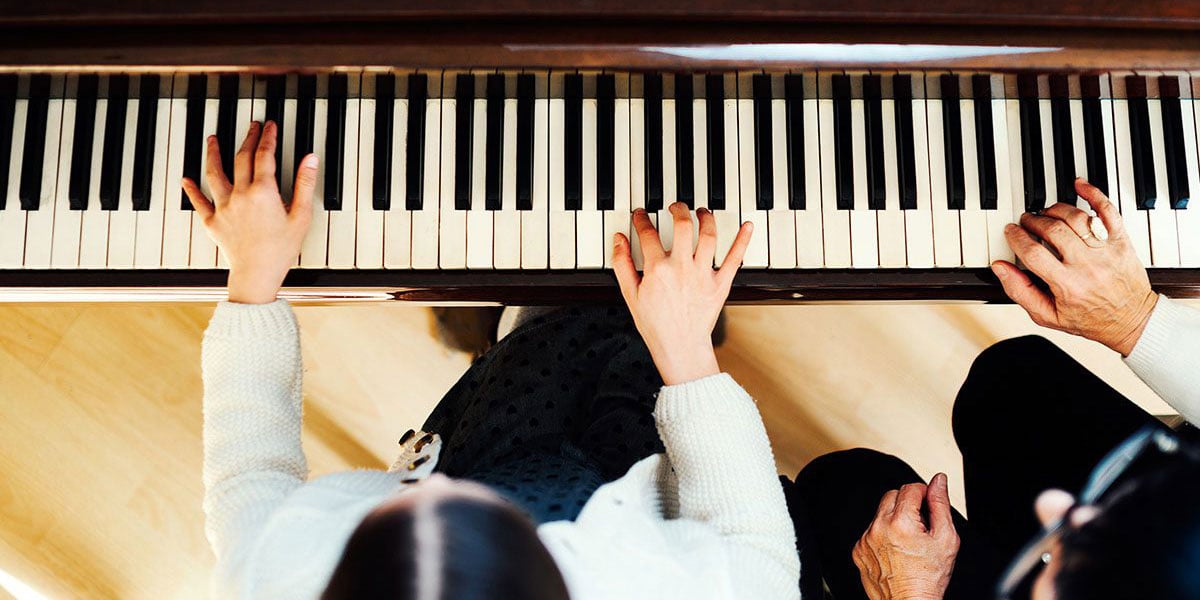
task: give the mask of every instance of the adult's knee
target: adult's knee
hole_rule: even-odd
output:
[[[866,482],[871,487],[895,485],[895,487],[920,480],[918,476],[907,463],[897,457],[866,448],[856,448],[826,454],[813,460],[798,473],[795,479],[795,488],[802,493],[815,491],[825,494],[832,491],[862,486]]]
[[[997,342],[983,351],[975,360],[956,398],[952,416],[952,428],[961,449],[965,441],[975,438],[977,433],[994,429],[998,421],[1003,420],[1005,414],[1029,415],[1027,403],[1037,400],[1036,395],[1028,394],[1025,388],[1031,379],[1038,377],[1037,371],[1052,368],[1059,358],[1069,358],[1064,352],[1047,339],[1036,335],[1028,335]]]

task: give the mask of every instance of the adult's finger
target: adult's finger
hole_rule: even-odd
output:
[[[302,160],[296,174],[292,202],[289,213],[292,218],[311,218],[312,210],[312,200],[317,177],[317,171],[319,162],[316,154],[308,154]]]
[[[1081,178],[1075,180],[1075,187],[1077,194],[1086,201],[1098,215],[1108,234],[1109,239],[1115,239],[1124,238],[1125,232],[1121,215],[1117,206],[1098,188]]]
[[[1060,220],[1067,224],[1071,229],[1087,246],[1096,248],[1104,246],[1105,242],[1092,231],[1091,221],[1092,217],[1074,205],[1062,202],[1058,202],[1043,211],[1042,215]]]
[[[622,233],[615,233],[613,243],[613,268],[623,297],[627,305],[631,307],[637,296],[637,289],[640,282],[640,277],[636,269],[633,259],[629,239]]]
[[[632,217],[632,222],[639,239],[642,255],[645,260],[659,259],[666,255],[657,230],[644,209],[639,208],[634,211]]]
[[[206,151],[207,156],[205,177],[213,194],[212,203],[216,206],[223,205],[228,199],[232,190],[232,184],[226,176],[220,154],[218,138],[214,135],[207,138]]]
[[[729,289],[742,263],[753,233],[753,225],[750,221],[742,224],[732,245],[721,265],[718,272],[718,280],[725,289]]]
[[[901,487],[899,491],[893,516],[897,518],[910,520],[921,521],[921,509],[926,493],[926,485],[922,483],[910,483]]]
[[[1049,295],[1034,284],[1029,276],[1012,264],[1006,261],[996,261],[991,266],[1009,298],[1025,309],[1036,324],[1043,325],[1056,323],[1056,312],[1053,300]]]
[[[890,490],[883,495],[878,506],[876,516],[877,519],[889,516],[895,511],[899,492],[899,490]]]
[[[249,185],[253,180],[254,157],[259,142],[261,131],[260,124],[256,121],[250,124],[246,137],[234,158],[234,186],[240,188]]]
[[[1065,267],[1051,252],[1035,239],[1021,226],[1014,224],[1008,224],[1004,231],[1008,244],[1016,256],[1038,276],[1050,283],[1061,277]]]
[[[697,208],[698,228],[699,232],[695,258],[701,264],[713,265],[717,241],[717,229],[714,215],[706,208]]]
[[[1020,224],[1025,230],[1050,244],[1067,263],[1078,257],[1087,247],[1080,236],[1065,222],[1056,218],[1026,213],[1020,217]]]
[[[691,211],[684,202],[675,202],[668,207],[673,219],[673,256],[677,256],[683,260],[693,260],[692,252],[693,236]]]
[[[277,125],[272,121],[267,121],[263,127],[253,161],[254,174],[252,178],[256,181],[269,181],[274,182],[276,169],[275,154],[277,143]]]
[[[215,210],[213,203],[202,192],[197,183],[186,177],[182,179],[182,187],[193,207],[202,220],[206,220],[214,214]]]
[[[953,521],[952,507],[948,492],[948,477],[943,473],[938,473],[931,481],[926,490],[925,500],[929,511],[929,525],[931,534],[937,537],[955,533]]]

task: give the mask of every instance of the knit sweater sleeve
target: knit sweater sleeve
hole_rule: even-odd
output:
[[[663,387],[658,398],[655,414],[659,431],[678,481],[680,517],[708,523],[730,542],[732,563],[730,569],[735,584],[744,597],[773,598],[792,598],[798,595],[799,564],[793,526],[777,475],[775,462],[762,419],[752,398],[728,374],[718,374],[688,383]]]
[[[217,579],[229,579],[275,509],[307,478],[307,465],[301,446],[301,361],[298,328],[290,306],[284,300],[265,305],[219,304],[204,336],[202,354],[204,393],[204,469],[206,533],[217,559]]]
[[[1161,295],[1138,342],[1126,360],[1131,369],[1165,401],[1178,411],[1191,423],[1200,425],[1200,311],[1171,300]]]

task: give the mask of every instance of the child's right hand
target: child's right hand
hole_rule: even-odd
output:
[[[615,235],[613,266],[624,299],[665,383],[671,385],[692,381],[720,372],[712,345],[711,334],[729,293],[735,274],[740,266],[752,234],[752,224],[743,223],[719,271],[712,268],[716,249],[716,224],[712,213],[704,209],[698,209],[699,237],[695,252],[682,251],[693,247],[691,212],[685,204],[677,202],[669,207],[674,220],[673,248],[680,250],[669,252],[664,250],[657,231],[643,209],[633,212],[633,224],[639,238],[644,258],[643,274],[639,275],[635,267],[628,238],[620,233]]]
[[[296,173],[294,194],[290,207],[284,204],[275,180],[275,154],[278,126],[268,121],[265,127],[254,121],[235,159],[233,184],[228,180],[222,167],[216,136],[207,139],[207,165],[206,176],[214,198],[207,198],[194,180],[183,178],[182,185],[210,236],[218,246],[230,265],[228,284],[229,301],[239,303],[260,304],[273,302],[288,271],[296,260],[312,217],[312,197],[316,179],[318,159],[314,154],[305,155]]]

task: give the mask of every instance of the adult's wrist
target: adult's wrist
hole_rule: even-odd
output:
[[[1132,312],[1127,323],[1111,342],[1106,345],[1123,356],[1127,356],[1133,351],[1146,327],[1157,303],[1158,295],[1150,291],[1147,296],[1139,302],[1137,309]]]

